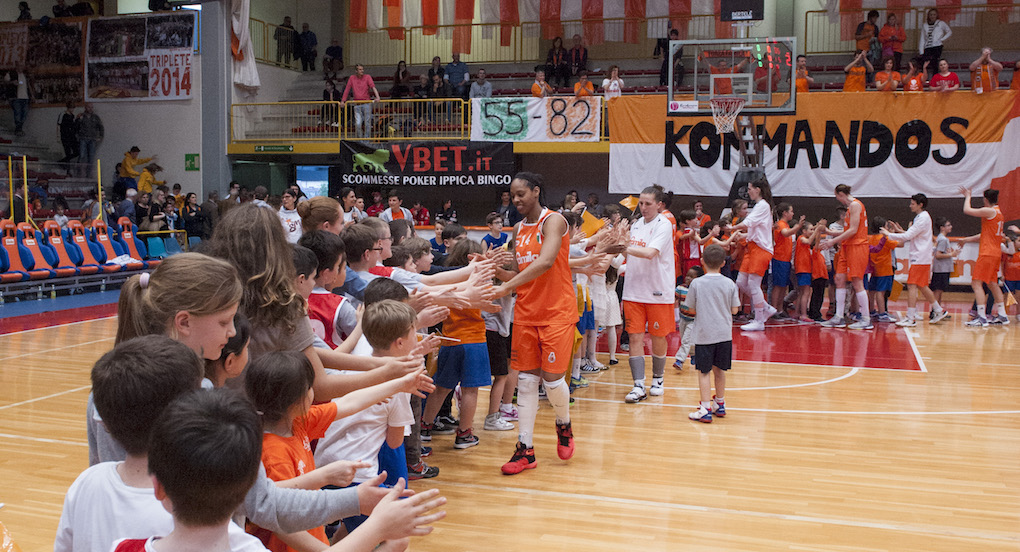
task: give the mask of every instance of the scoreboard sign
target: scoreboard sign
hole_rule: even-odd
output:
[[[555,96],[544,98],[525,97],[501,98],[477,98],[472,100],[471,140],[475,141],[532,142],[576,142],[599,141],[601,137],[601,96],[595,96]]]

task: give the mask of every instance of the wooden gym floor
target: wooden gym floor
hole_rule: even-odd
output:
[[[689,421],[686,415],[697,402],[696,377],[689,367],[679,374],[667,367],[666,394],[632,406],[622,402],[631,382],[625,355],[614,369],[590,376],[590,388],[578,390],[572,410],[578,453],[569,463],[556,458],[551,407],[542,402],[536,439],[539,468],[512,477],[502,476],[498,468],[512,454],[517,432],[481,432],[484,410],[475,417],[480,446],[460,452],[452,448],[453,436],[435,436],[430,463],[441,467],[440,478],[412,483],[417,490],[438,487],[449,500],[447,516],[431,536],[411,542],[415,551],[632,550],[804,550],[991,551],[1020,549],[1020,327],[964,329],[965,313],[957,312],[951,322],[909,330],[882,328],[884,347],[860,343],[860,334],[828,329],[823,337],[771,328],[740,348],[729,378],[728,416],[705,425]],[[112,346],[115,319],[106,318],[0,335],[0,503],[0,519],[24,551],[50,551],[66,488],[88,464],[84,416],[91,364]],[[489,396],[482,390],[480,407]]]

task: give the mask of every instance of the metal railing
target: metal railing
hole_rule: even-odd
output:
[[[3,209],[13,217],[15,210],[14,202],[15,190],[19,189],[26,220],[39,229],[36,220],[51,219],[59,205],[65,207],[65,214],[71,218],[80,218],[81,210],[91,190],[96,190],[101,205],[103,194],[101,180],[98,176],[100,163],[97,159],[96,165],[87,164],[32,160],[25,156],[8,156],[5,163],[0,163],[0,180],[5,180],[7,184],[3,190]]]
[[[231,107],[230,129],[232,142],[265,142],[340,141],[340,102],[318,102],[293,102],[234,104]]]
[[[1006,5],[964,5],[949,12],[941,7],[942,17],[953,30],[953,36],[945,44],[944,51],[970,51],[979,52],[981,48],[986,46],[996,49],[1016,49],[1016,36],[1020,29],[1020,2]],[[839,16],[822,9],[805,12],[804,33],[804,54],[832,54],[853,52],[856,48],[856,41],[851,37],[845,40]],[[925,21],[927,8],[914,8],[906,10],[877,10],[880,14],[878,25],[882,26],[888,13],[892,11],[898,15],[907,35],[903,52],[916,52],[919,28]],[[866,21],[868,9],[843,13],[858,22]]]
[[[272,64],[297,70],[300,66],[300,58],[295,57],[295,43],[297,39],[297,31],[292,31],[273,24],[251,18],[249,22],[249,31],[256,61]]]

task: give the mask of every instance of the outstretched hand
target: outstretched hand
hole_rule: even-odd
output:
[[[432,489],[401,500],[406,483],[402,477],[398,482],[376,505],[366,524],[374,525],[373,529],[382,541],[396,540],[412,536],[423,536],[432,532],[431,524],[446,517],[445,511],[428,514],[432,511],[446,503],[446,498],[439,495],[439,489]]]

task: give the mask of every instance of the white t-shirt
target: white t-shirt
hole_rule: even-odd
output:
[[[673,235],[671,223],[659,213],[650,223],[641,218],[630,227],[630,246],[649,247],[660,252],[650,259],[629,255],[627,261],[627,275],[624,285],[623,300],[640,303],[653,304],[674,304],[675,271],[672,239]]]
[[[608,78],[603,80],[602,85],[604,92],[604,97],[606,101],[610,100],[612,98],[619,97],[622,93],[622,88],[624,84],[622,79],[617,79],[616,81],[612,81]]]
[[[379,218],[384,221],[389,222],[394,220],[392,211],[389,207],[379,214]],[[403,215],[404,219],[407,220],[413,224],[414,222],[413,217],[410,211],[406,208],[400,207],[400,210]]]
[[[753,242],[760,247],[770,253],[774,253],[773,236],[773,223],[771,206],[765,200],[759,200],[743,222],[747,227],[747,234],[746,239]]]
[[[363,482],[379,474],[378,454],[386,439],[386,434],[389,427],[407,427],[413,425],[414,417],[410,404],[410,395],[406,393],[397,393],[385,403],[374,405],[351,416],[345,417],[332,423],[323,438],[319,439],[314,456],[317,466],[323,466],[336,460],[363,461],[373,464],[371,467],[359,469],[354,478],[354,482]],[[340,374],[359,373],[351,371],[339,371]],[[333,401],[344,400],[340,398]]]
[[[295,245],[303,233],[301,222],[301,218],[296,209],[292,210],[287,210],[281,207],[278,213],[282,223],[288,242]]]
[[[258,538],[252,535],[246,533],[235,524],[231,522],[228,531],[230,551],[235,552],[262,552],[268,550]],[[152,536],[146,540],[145,547],[145,552],[157,552],[152,542],[161,537]],[[119,539],[110,547],[109,552],[113,552],[117,546],[121,541],[127,539]]]
[[[174,528],[172,516],[155,497],[153,489],[132,487],[125,484],[116,470],[120,462],[103,462],[89,468],[80,474],[67,491],[54,545],[54,552],[106,552],[111,550],[116,540],[126,538],[146,538],[156,535],[168,535]],[[263,548],[246,548],[240,545],[252,538],[261,546],[257,538],[251,537],[235,524],[230,523],[230,540],[233,550],[262,550]]]
[[[379,271],[385,274],[374,274],[368,271],[355,271],[355,273],[367,283],[379,277],[387,277],[404,286],[409,293],[422,286],[421,280],[422,276],[419,274],[395,267],[385,267],[378,264]]]
[[[915,216],[910,227],[904,233],[890,233],[887,238],[908,244],[910,248],[909,257],[910,265],[931,265],[933,260],[932,231],[932,220],[930,214],[926,211],[922,211]]]

